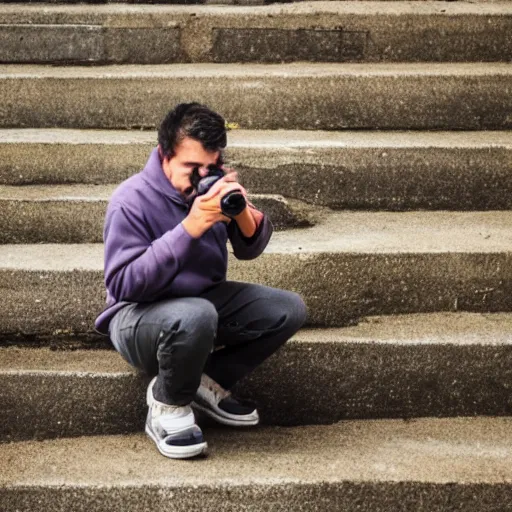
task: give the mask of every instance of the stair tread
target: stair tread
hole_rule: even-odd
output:
[[[12,64],[0,65],[0,80],[25,78],[32,79],[46,78],[69,79],[149,79],[210,78],[238,79],[259,77],[281,79],[292,79],[296,77],[386,77],[428,76],[432,77],[443,76],[469,76],[474,77],[499,75],[508,77],[512,75],[512,67],[507,63],[496,62],[444,63],[429,62],[425,63],[323,63],[300,62],[296,63],[266,64],[215,63],[139,65],[131,64],[87,67],[73,66],[57,66]]]
[[[269,254],[290,254],[301,255],[326,253],[371,254],[500,253],[512,251],[512,211],[471,212],[424,211],[416,212],[368,212],[340,211],[327,214],[312,228],[292,229],[274,234],[265,252]],[[0,244],[0,269],[11,269],[63,271],[74,269],[103,270],[103,244]]]
[[[438,210],[467,211],[510,210],[512,182],[510,171],[512,144],[512,131],[433,132],[423,131],[336,131],[233,130],[228,132],[227,161],[239,171],[242,182],[251,193],[281,194],[316,206],[336,209],[397,210]],[[15,186],[50,185],[67,183],[118,184],[143,168],[150,152],[156,143],[156,134],[152,131],[37,129],[2,129],[0,133],[0,184]],[[4,243],[39,242],[34,238],[24,239],[4,239]],[[318,187],[310,187],[304,176],[314,176]],[[89,238],[72,238],[65,242],[101,241]],[[47,238],[45,242],[60,242],[55,238]],[[77,150],[81,158],[75,158]]]
[[[0,200],[33,201],[58,200],[104,201],[109,199],[117,185],[96,185],[77,184],[73,185],[33,185],[21,187],[13,186],[0,186]]]
[[[151,441],[142,434],[75,438],[38,442],[19,442],[0,445],[0,458],[5,462],[0,481],[2,487],[42,486],[133,487],[155,486],[170,488],[181,486],[204,486],[305,483],[356,481],[361,482],[423,482],[445,484],[456,482],[496,484],[512,482],[512,418],[455,418],[444,419],[348,421],[328,426],[312,426],[288,428],[270,427],[241,431],[211,428],[205,431],[210,447],[210,457],[197,465],[171,461],[159,455]]]
[[[438,313],[371,317],[361,320],[357,326],[340,329],[303,329],[290,339],[283,349],[237,386],[238,392],[258,402],[262,421],[267,424],[282,425],[324,424],[351,418],[407,418],[416,417],[497,416],[510,415],[512,403],[509,398],[510,364],[512,353],[512,313]],[[0,347],[0,381],[3,392],[0,398],[0,408],[6,412],[0,419],[0,428],[7,440],[34,439],[97,434],[117,434],[138,431],[145,415],[144,397],[148,379],[126,363],[105,338],[102,345],[93,345],[63,332],[50,335],[36,344],[14,337],[4,336],[6,346]],[[18,397],[20,385],[28,391]]]
[[[486,147],[503,146],[512,148],[512,131],[367,131],[363,130],[352,131],[268,130],[240,130],[228,131],[228,148],[250,148],[255,147],[276,148],[301,148],[305,147],[322,148],[376,148],[383,147],[402,148],[413,147],[417,148]],[[25,128],[27,129],[0,129],[0,145],[13,144],[112,144],[119,145],[156,143],[156,131],[65,129],[51,128],[47,129]]]
[[[153,128],[161,123],[162,113],[171,104],[192,99],[205,103],[220,111],[227,120],[246,128],[325,129],[410,129],[457,130],[509,129],[511,121],[507,115],[510,99],[507,95],[508,82],[512,79],[512,66],[506,63],[477,63],[348,64],[316,64],[300,62],[289,64],[209,64],[131,65],[88,67],[0,65],[0,87],[5,98],[3,127],[142,128]],[[76,103],[83,104],[83,109],[76,110]],[[371,96],[375,101],[364,101]]]
[[[0,19],[2,23],[9,22],[13,23],[21,17],[21,21],[36,18],[48,23],[71,23],[83,16],[87,16],[86,20],[92,22],[104,21],[112,23],[113,16],[136,17],[148,23],[160,24],[164,21],[159,16],[189,14],[193,13],[200,15],[231,16],[235,15],[257,17],[265,17],[269,14],[288,16],[292,15],[325,13],[334,14],[384,15],[411,15],[422,16],[434,14],[443,17],[458,15],[500,15],[512,13],[512,5],[507,1],[477,2],[458,2],[448,3],[441,1],[349,1],[304,1],[291,3],[256,6],[252,5],[150,5],[107,4],[103,5],[61,5],[0,4]],[[158,13],[158,18],[153,18]]]
[[[84,201],[108,201],[118,184],[106,185],[94,185],[80,184],[62,185],[58,185],[33,185],[20,187],[18,186],[8,186],[0,185],[0,200],[31,201],[65,200]],[[251,197],[256,198],[274,199],[278,201],[283,201],[283,197],[279,194],[251,194]]]
[[[362,319],[356,326],[337,328],[302,329],[291,338],[288,344],[317,344],[322,351],[321,346],[334,343],[347,345],[360,344],[393,345],[400,347],[420,346],[433,348],[440,346],[466,347],[471,345],[486,346],[512,346],[512,313],[466,313],[433,313],[375,316]],[[7,374],[23,372],[51,372],[105,374],[133,373],[133,369],[113,350],[93,350],[89,349],[67,350],[56,350],[45,347],[37,348],[19,346],[0,348],[0,374]],[[59,340],[66,342],[65,337]]]
[[[272,242],[267,249],[267,253],[309,253],[332,252],[365,253],[437,253],[441,252],[474,253],[507,251],[512,249],[512,212],[448,212],[444,211],[384,212],[353,212],[342,211],[329,213],[324,220],[311,228],[301,230],[293,229],[276,234]]]

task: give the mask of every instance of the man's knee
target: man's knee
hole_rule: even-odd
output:
[[[297,331],[305,323],[307,312],[306,306],[300,295],[291,291],[275,289],[271,295],[265,298],[264,305],[265,310],[264,314],[270,324],[275,328],[286,331]]]
[[[297,293],[290,291],[285,292],[286,300],[282,301],[283,306],[283,311],[286,315],[286,322],[291,328],[295,328],[297,330],[305,323],[307,315],[307,308],[301,296]]]
[[[166,319],[162,322],[162,327],[160,333],[160,344],[172,344],[183,349],[210,351],[213,346],[213,342],[217,331],[218,315],[216,310],[212,303],[204,299],[198,298],[190,298],[180,302],[178,309],[173,310],[172,318]]]

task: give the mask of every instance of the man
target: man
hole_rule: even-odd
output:
[[[195,168],[204,177],[210,164],[222,166],[222,151],[226,145],[225,121],[220,115],[197,103],[179,105],[166,116],[158,132],[158,147],[153,150],[144,169],[121,184],[113,194],[107,210],[104,230],[107,307],[96,320],[97,331],[109,334],[115,347],[130,364],[153,376],[147,391],[148,414],[145,430],[163,455],[173,458],[188,458],[203,453],[207,445],[195,420],[193,409],[200,410],[221,423],[234,426],[251,426],[260,422],[255,406],[235,398],[229,391],[233,386],[285,343],[304,323],[306,312],[302,299],[295,293],[258,285],[226,280],[228,238],[236,258],[254,259],[263,252],[271,236],[272,226],[268,218],[248,201],[244,210],[232,219],[221,213],[220,199],[235,189],[246,196],[246,191],[237,181],[237,173],[230,170],[204,195],[198,196],[191,183],[191,174]]]

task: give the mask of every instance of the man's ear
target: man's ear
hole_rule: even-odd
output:
[[[163,151],[161,146],[159,143],[157,147],[158,151],[160,160],[163,165],[164,160],[170,161],[171,158],[163,155]]]

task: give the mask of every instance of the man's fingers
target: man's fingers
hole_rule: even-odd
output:
[[[220,202],[216,201],[211,201],[209,202],[202,203],[200,209],[205,212],[216,213],[221,213]]]
[[[226,180],[227,176],[225,176],[214,183],[214,184],[207,193],[199,197],[201,202],[207,202],[219,195],[223,196],[228,193],[234,191],[238,191],[244,195],[244,197],[247,197],[247,192],[243,186],[235,180]]]
[[[232,170],[231,172],[225,174],[225,175],[223,179],[227,182],[238,182],[238,174],[236,171]]]
[[[242,193],[245,198],[247,198],[247,192],[245,188],[239,184],[236,185],[239,185],[235,188],[238,190]]]
[[[200,195],[201,201],[207,201],[219,194],[223,187],[225,183],[224,178],[222,178],[215,182],[214,184],[208,191],[207,193],[201,196]]]
[[[245,198],[247,197],[247,193],[244,187],[243,187],[237,182],[229,185],[225,187],[222,192],[222,195],[232,192],[237,192],[242,194]]]
[[[223,188],[221,192],[222,196],[230,192],[235,191],[239,192],[245,197],[247,197],[247,192],[244,187],[237,182],[233,182],[231,183],[227,183]]]

